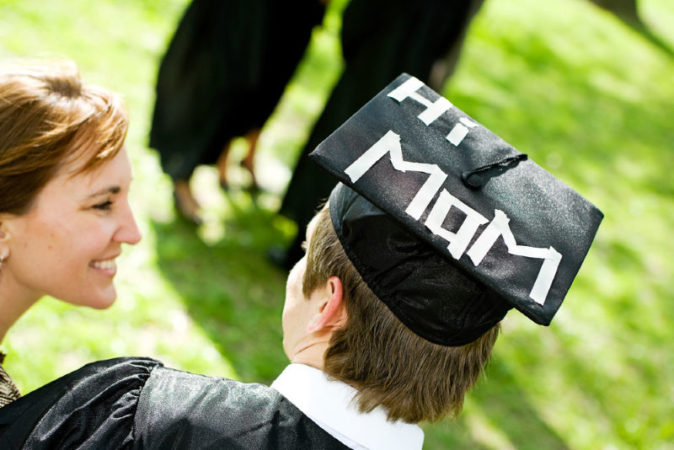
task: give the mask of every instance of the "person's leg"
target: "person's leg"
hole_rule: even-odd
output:
[[[199,214],[200,206],[198,202],[194,197],[190,187],[189,180],[183,179],[176,179],[174,182],[174,200],[177,211],[186,220],[196,225],[201,225],[203,222]]]
[[[227,160],[228,156],[231,146],[231,139],[224,146],[216,163],[217,168],[219,176],[219,182],[222,189],[227,190],[229,187],[227,175]]]
[[[255,174],[255,165],[254,160],[257,148],[258,140],[262,129],[257,128],[252,130],[247,133],[246,138],[248,142],[249,146],[246,156],[244,158],[241,162],[242,166],[247,169],[251,176],[251,190],[256,191],[258,188],[258,186]]]

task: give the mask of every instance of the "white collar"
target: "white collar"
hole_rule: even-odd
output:
[[[360,413],[353,400],[357,391],[346,383],[328,378],[327,374],[315,368],[301,364],[290,364],[270,386],[279,392],[308,417],[333,436],[351,448],[372,450],[381,449],[422,449],[424,434],[420,427],[400,421],[394,422],[387,421],[385,408],[379,407],[368,413]]]

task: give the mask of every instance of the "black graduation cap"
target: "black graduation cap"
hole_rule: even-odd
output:
[[[603,216],[595,206],[418,80],[404,73],[377,95],[315,149],[309,157],[342,181],[330,195],[331,221],[348,256],[368,286],[408,328],[429,341],[445,345],[463,345],[476,339],[503,318],[509,308],[514,307],[539,324],[548,325],[562,302],[587,253]]]

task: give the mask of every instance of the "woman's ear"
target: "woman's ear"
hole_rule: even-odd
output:
[[[0,246],[6,245],[9,241],[11,237],[11,232],[10,232],[7,219],[0,214]],[[0,256],[2,256],[2,253],[0,253]]]
[[[343,296],[343,288],[341,280],[337,276],[333,276],[328,279],[325,286],[327,295],[320,305],[316,314],[309,324],[308,329],[309,332],[315,332],[325,330],[334,330],[342,328],[346,323],[347,316]]]
[[[10,251],[9,246],[9,242],[11,237],[11,233],[7,229],[6,222],[1,220],[0,221],[0,263],[4,262],[4,261],[9,255]]]

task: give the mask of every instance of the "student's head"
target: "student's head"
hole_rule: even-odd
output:
[[[603,216],[599,210],[540,167],[415,78],[403,73],[320,144],[308,157],[340,181],[330,195],[329,205],[308,226],[308,253],[289,276],[289,302],[284,310],[285,349],[289,356],[308,355],[310,364],[318,359],[306,349],[323,348],[318,364],[325,372],[358,388],[359,406],[365,411],[382,404],[388,409],[390,418],[414,422],[436,419],[459,411],[466,391],[475,383],[494,345],[500,322],[513,307],[537,323],[548,325],[559,308],[589,248]],[[286,317],[303,317],[310,339],[302,338]]]
[[[121,243],[135,244],[141,238],[127,199],[132,170],[124,146],[129,121],[119,98],[108,90],[82,83],[76,67],[72,62],[56,62],[36,65],[21,65],[0,69],[0,208],[0,288],[25,301],[34,300],[46,294],[77,304],[101,308],[110,305],[116,296],[112,280],[116,270],[114,259],[121,253]]]
[[[326,206],[312,219],[307,232],[307,254],[290,273],[284,316],[284,345],[290,356],[302,347],[302,336],[307,326],[310,332],[323,332],[329,341],[322,368],[329,375],[355,387],[358,391],[357,403],[362,411],[369,411],[378,406],[384,406],[392,420],[400,419],[412,423],[437,420],[447,415],[456,415],[461,410],[465,393],[474,385],[488,359],[499,332],[499,325],[494,326],[468,345],[450,347],[432,343],[409,330],[367,286],[345,253],[331,222],[329,210]],[[336,305],[330,301],[336,293],[342,296],[342,302]],[[326,315],[324,309],[335,308],[335,313]]]

